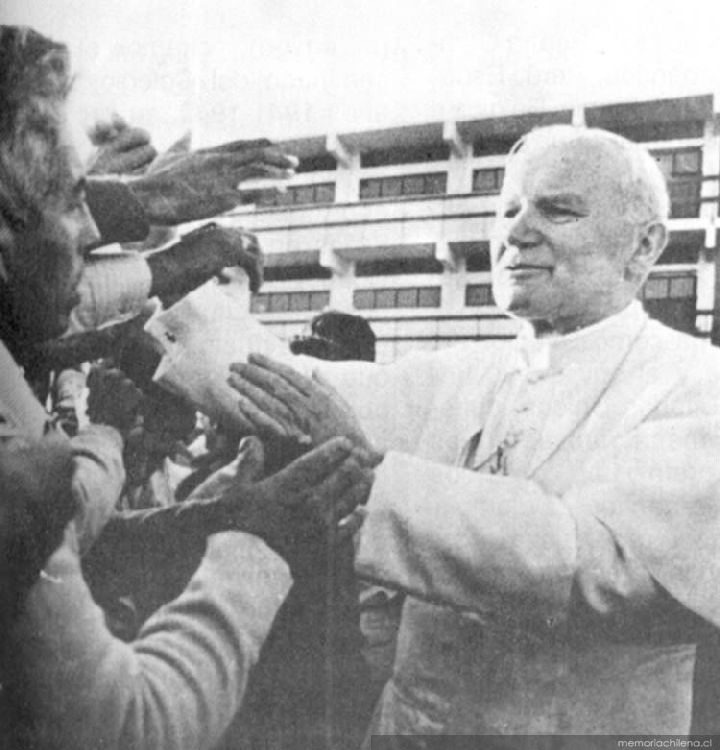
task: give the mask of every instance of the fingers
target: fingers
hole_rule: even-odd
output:
[[[290,464],[267,481],[272,484],[279,500],[289,504],[294,504],[307,498],[309,490],[316,487],[333,474],[349,456],[352,450],[352,444],[344,438],[335,438],[314,449]]]
[[[120,131],[116,137],[112,139],[112,146],[118,151],[126,151],[150,145],[151,137],[148,131],[138,127],[127,127]]]
[[[313,392],[313,383],[311,379],[303,375],[293,368],[281,362],[260,353],[250,353],[248,357],[248,364],[259,368],[273,374],[300,393],[307,397],[311,396]]]
[[[256,436],[247,436],[241,441],[239,447],[237,463],[237,479],[241,482],[255,482],[261,479],[264,469],[264,450],[262,442]]]
[[[275,148],[260,148],[256,149],[210,152],[201,154],[212,164],[223,165],[234,168],[257,165],[269,168],[274,167],[280,170],[294,170],[298,162],[296,158],[286,154]]]
[[[264,137],[259,139],[239,140],[217,146],[200,149],[202,153],[221,153],[235,151],[257,150],[272,146],[272,142]]]
[[[363,467],[355,456],[351,455],[341,464],[339,468],[320,484],[316,490],[310,494],[307,504],[310,513],[320,518],[327,524],[335,525],[341,519],[346,517],[355,510],[358,505],[365,502],[369,494],[374,478],[372,470]]]
[[[283,403],[287,409],[292,410],[292,414],[303,415],[307,410],[306,400],[311,397],[311,391],[306,384],[312,384],[310,380],[301,376],[292,383],[273,363],[273,370],[255,361],[243,362],[230,364],[231,372],[250,385],[254,386],[268,396]]]
[[[264,389],[256,386],[244,378],[241,374],[231,373],[228,379],[228,384],[238,392],[238,405],[242,416],[246,419],[262,434],[269,434],[281,437],[300,437],[304,434],[295,417],[283,402],[273,397]]]
[[[148,164],[153,161],[157,154],[156,149],[151,145],[147,144],[121,153],[110,155],[107,160],[111,162],[106,171],[118,173],[124,173],[133,171],[144,167]]]

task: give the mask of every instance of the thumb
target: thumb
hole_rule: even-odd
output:
[[[260,439],[255,436],[244,437],[239,446],[238,456],[236,460],[236,478],[243,482],[252,483],[259,481],[262,477],[264,472],[264,448]]]
[[[183,134],[182,137],[172,144],[165,153],[167,155],[174,155],[186,153],[190,151],[192,139],[192,132],[189,130]]]

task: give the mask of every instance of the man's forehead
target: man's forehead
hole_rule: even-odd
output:
[[[577,139],[577,140],[552,143],[531,144],[512,159],[507,169],[503,192],[523,192],[564,193],[581,194],[593,192],[616,183],[622,168],[615,153],[603,144],[595,141]]]

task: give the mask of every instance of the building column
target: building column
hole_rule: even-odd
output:
[[[451,195],[468,193],[472,191],[472,171],[471,167],[472,145],[465,142],[459,132],[455,121],[445,121],[443,125],[443,140],[451,148],[448,163],[448,170],[447,193]]]
[[[329,134],[326,138],[326,150],[333,155],[337,163],[336,178],[336,192],[335,199],[337,203],[347,203],[359,201],[360,154],[348,148],[341,140],[337,134]]]
[[[331,247],[323,247],[320,251],[319,265],[332,270],[332,276],[330,290],[330,308],[350,313],[353,309],[353,294],[354,282],[353,263],[343,258]]]

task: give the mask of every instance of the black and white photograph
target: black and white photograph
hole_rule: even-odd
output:
[[[0,15],[0,746],[8,750],[598,750],[720,747],[720,5],[706,0],[173,0],[4,0]]]

